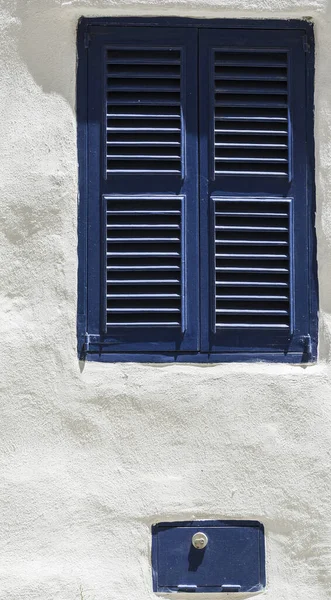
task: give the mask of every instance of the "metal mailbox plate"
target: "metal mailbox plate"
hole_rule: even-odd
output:
[[[263,590],[265,586],[265,557],[264,526],[257,521],[203,521],[159,523],[152,526],[152,553],[153,591],[158,592],[254,592]],[[206,534],[208,538],[208,543],[204,549],[196,549],[192,544],[192,536],[199,532]]]

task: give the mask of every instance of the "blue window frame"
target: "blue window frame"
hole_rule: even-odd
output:
[[[317,358],[317,292],[314,223],[313,84],[313,25],[304,21],[277,21],[161,19],[81,19],[78,26],[78,69],[77,92],[79,170],[79,247],[78,350],[81,358],[102,361],[208,361],[259,360],[307,363]]]

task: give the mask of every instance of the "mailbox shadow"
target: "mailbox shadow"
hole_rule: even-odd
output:
[[[196,549],[192,544],[188,555],[189,571],[197,571],[203,560],[205,553],[206,548],[200,549]]]

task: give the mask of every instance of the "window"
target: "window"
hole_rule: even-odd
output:
[[[80,355],[90,360],[115,361],[205,361],[256,360],[306,362],[316,359],[317,297],[314,226],[313,139],[313,27],[305,21],[201,21],[185,19],[81,19],[78,31],[78,74],[77,93],[80,196],[79,207],[79,288],[78,333]]]

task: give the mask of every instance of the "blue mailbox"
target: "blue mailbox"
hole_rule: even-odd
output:
[[[264,527],[260,522],[254,521],[203,521],[159,523],[152,526],[152,554],[153,588],[155,592],[253,592],[261,591],[265,586],[265,556]]]

